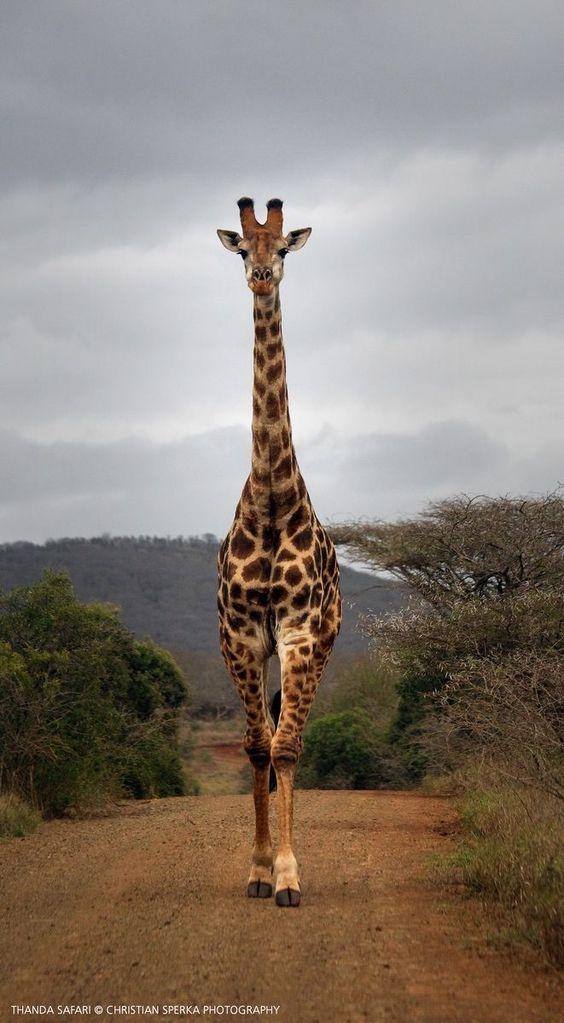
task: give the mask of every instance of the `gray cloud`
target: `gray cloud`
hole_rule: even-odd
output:
[[[41,539],[52,536],[100,534],[111,524],[113,533],[175,535],[200,533],[204,522],[207,530],[223,536],[229,526],[250,461],[250,432],[236,428],[211,431],[171,443],[156,443],[133,438],[105,444],[56,443],[48,444],[26,441],[11,433],[0,434],[0,473],[5,485],[0,503],[0,526],[4,540]],[[531,481],[539,492],[553,487],[559,468],[559,453],[555,444],[535,451],[530,459],[513,459],[505,447],[466,422],[438,422],[413,433],[348,436],[326,429],[299,448],[299,460],[319,514],[326,520],[363,516],[388,517],[413,513],[426,500],[448,496],[454,489],[494,493],[530,489]]]
[[[484,1],[455,5],[442,0],[429,7],[412,1],[377,5],[365,0],[352,6],[318,0],[304,5],[293,0],[283,7],[254,0],[209,3],[139,0],[135,5],[56,0],[38,5],[25,0],[4,13],[3,48],[6,142],[12,158],[6,170],[12,180],[96,180],[102,175],[126,178],[196,169],[227,180],[250,173],[257,161],[253,145],[263,143],[259,161],[277,183],[293,168],[295,177],[330,163],[336,154],[363,155],[371,144],[390,143],[399,147],[481,144],[497,148],[547,137],[562,118],[561,13],[556,3],[503,0],[494,6]]]
[[[564,301],[559,277],[564,259],[564,72],[560,50],[564,14],[551,2],[392,4],[318,2],[277,6],[257,2],[126,4],[23,0],[4,12],[1,38],[4,163],[0,175],[0,429],[4,429],[3,537],[101,532],[196,532],[225,529],[248,465],[251,379],[251,309],[240,265],[219,247],[214,228],[236,226],[235,198],[250,191],[259,201],[282,193],[288,227],[313,225],[309,247],[288,262],[283,301],[291,406],[298,452],[313,496],[325,518],[349,514],[391,515],[414,510],[428,498],[456,489],[501,491],[552,488],[559,474],[558,443],[564,428],[562,393]]]

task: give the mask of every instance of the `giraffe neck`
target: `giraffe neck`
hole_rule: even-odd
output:
[[[252,437],[253,442],[250,484],[254,503],[263,519],[280,519],[290,514],[305,491],[297,465],[292,439],[287,393],[285,356],[282,337],[280,304],[277,288],[272,297],[254,296],[254,326],[255,332]]]

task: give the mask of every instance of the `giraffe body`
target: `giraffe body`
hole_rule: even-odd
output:
[[[266,225],[257,224],[250,200],[239,200],[244,238],[232,232],[218,232],[226,247],[243,253],[247,280],[254,294],[254,369],[251,472],[243,488],[231,529],[222,544],[218,556],[219,584],[218,598],[220,645],[227,668],[243,702],[247,720],[244,746],[253,767],[256,828],[248,895],[262,898],[272,894],[272,872],[276,874],[276,900],[279,905],[299,905],[300,889],[297,865],[292,849],[293,779],[302,744],[302,732],[316,691],[340,627],[341,614],[338,567],[333,544],[317,518],[296,460],[291,434],[278,286],[282,277],[284,256],[292,247],[300,248],[310,234],[309,230],[282,235],[281,202],[271,199]],[[276,730],[268,712],[267,679],[268,659],[275,653],[279,655],[281,674],[281,708]],[[270,765],[276,771],[280,846],[273,862],[268,813]]]

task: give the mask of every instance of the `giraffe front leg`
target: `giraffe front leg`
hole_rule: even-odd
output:
[[[272,896],[273,886],[273,852],[269,826],[269,791],[270,757],[266,767],[253,765],[253,791],[255,810],[255,836],[251,861],[251,867],[247,889],[247,896],[253,898],[267,898]]]
[[[253,795],[255,811],[255,834],[251,860],[251,866],[246,895],[251,898],[269,898],[272,894],[273,854],[269,823],[269,786],[272,732],[267,718],[266,701],[266,663],[260,669],[261,685],[256,681],[257,675],[255,668],[249,668],[247,683],[243,682],[241,693],[245,706],[247,721],[247,729],[244,741],[244,747],[251,762],[253,773]]]
[[[264,898],[272,896],[273,854],[269,825],[269,777],[270,773],[272,730],[269,722],[266,701],[267,662],[261,650],[243,644],[237,637],[233,637],[222,622],[220,629],[221,648],[227,669],[245,707],[247,726],[243,744],[253,769],[253,791],[255,811],[255,834],[251,860],[251,867],[247,887],[247,895],[252,898]]]
[[[275,900],[277,905],[282,907],[299,906],[301,899],[301,892],[298,865],[292,847],[293,813],[293,794],[295,767],[287,764],[281,764],[276,755],[275,764],[277,779],[277,796],[278,804],[277,808],[279,827],[279,846],[274,865],[276,888]]]
[[[298,907],[301,900],[301,892],[298,865],[292,848],[294,783],[295,772],[302,744],[301,735],[307,714],[304,703],[307,699],[308,689],[309,658],[298,657],[295,646],[281,655],[282,679],[282,705],[278,727],[272,741],[271,756],[277,779],[277,807],[279,838],[279,846],[274,865],[276,881],[276,905],[284,907]]]

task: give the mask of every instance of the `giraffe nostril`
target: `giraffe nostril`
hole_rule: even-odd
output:
[[[258,282],[260,281],[269,282],[272,280],[272,271],[270,268],[262,267],[256,267],[253,271],[252,275],[252,279]]]

